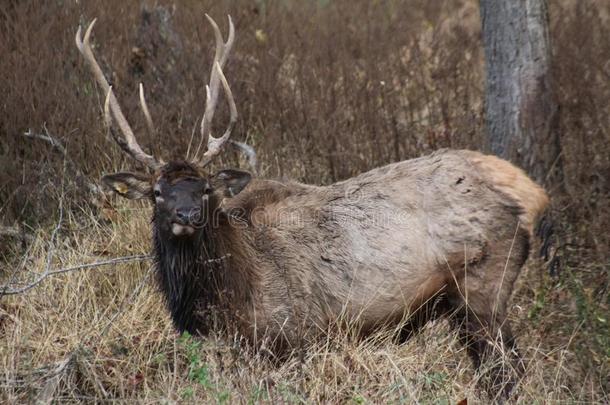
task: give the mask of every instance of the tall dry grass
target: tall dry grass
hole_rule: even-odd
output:
[[[0,119],[0,225],[20,224],[30,240],[3,239],[0,245],[1,279],[17,283],[37,278],[51,257],[51,267],[58,268],[149,251],[149,208],[117,201],[110,215],[96,205],[63,157],[44,143],[20,136],[27,130],[54,135],[65,145],[73,165],[92,181],[110,170],[134,167],[108,139],[101,118],[102,97],[78,55],[72,39],[78,25],[99,17],[94,34],[95,51],[144,147],[166,157],[183,156],[204,105],[202,86],[208,74],[213,42],[202,12],[208,12],[220,21],[223,14],[233,15],[239,37],[227,71],[241,116],[234,136],[257,147],[264,174],[321,184],[339,180],[384,163],[412,157],[442,147],[480,148],[483,143],[482,94],[484,76],[477,7],[475,1],[333,1],[123,2],[112,0],[103,3],[12,1],[0,3]],[[275,364],[233,341],[214,336],[204,339],[176,336],[149,276],[148,261],[79,271],[51,277],[23,295],[0,297],[0,401],[173,402],[427,402],[488,401],[476,388],[477,377],[456,338],[442,321],[431,325],[405,345],[392,345],[382,334],[362,343],[339,334],[282,364]],[[529,365],[519,390],[521,403],[607,402],[610,367],[608,275],[610,268],[609,228],[610,166],[609,78],[610,50],[609,5],[601,1],[578,2],[563,0],[550,4],[556,89],[560,100],[564,184],[549,185],[554,201],[554,216],[559,223],[564,265],[560,278],[550,278],[541,264],[533,260],[524,272],[510,309],[519,343]],[[136,84],[143,80],[158,131],[148,135],[137,105]],[[218,166],[240,164],[238,157],[230,152]],[[63,219],[54,238],[50,237],[57,223],[61,200]],[[220,111],[216,120],[222,124],[226,111]]]
[[[0,378],[2,400],[11,403],[29,401],[84,402],[103,402],[113,400],[147,403],[167,402],[230,403],[342,403],[355,402],[454,403],[468,397],[468,401],[485,403],[489,400],[476,386],[478,378],[456,336],[443,321],[431,324],[407,344],[395,345],[383,332],[364,341],[355,341],[347,334],[331,334],[328,339],[280,364],[273,363],[266,357],[248,349],[237,341],[216,336],[200,339],[176,335],[155,287],[149,281],[150,263],[141,263],[70,273],[50,278],[26,295],[3,299],[0,356],[3,374]],[[516,302],[510,311],[518,331],[521,349],[528,362],[527,373],[520,385],[520,403],[590,402],[607,400],[596,374],[583,372],[570,345],[572,339],[579,331],[577,326],[564,341],[549,343],[544,337],[544,329],[533,325],[526,315],[529,303]],[[67,216],[64,227],[71,227],[69,239],[59,239],[53,266],[67,266],[113,257],[148,252],[148,211],[138,206],[121,209],[113,226],[97,224],[93,217],[86,228],[79,228],[83,220]],[[47,237],[40,233],[23,258],[24,268],[39,269],[45,267]],[[541,271],[536,266],[527,271]]]

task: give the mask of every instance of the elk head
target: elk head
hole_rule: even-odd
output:
[[[157,229],[168,236],[179,238],[192,237],[208,221],[224,199],[235,196],[246,187],[251,178],[250,172],[228,169],[211,174],[205,169],[230,141],[230,136],[237,119],[237,111],[231,90],[222,70],[227,60],[235,38],[234,26],[229,16],[229,34],[226,43],[215,21],[205,14],[215,33],[216,47],[209,82],[206,86],[206,105],[201,124],[201,144],[207,143],[207,149],[199,160],[196,155],[192,160],[175,160],[165,163],[144,152],[135,139],[134,133],[127,121],[112,90],[93,54],[90,44],[90,38],[95,20],[88,26],[83,39],[80,26],[75,37],[77,46],[98,83],[106,93],[104,108],[105,121],[111,135],[123,151],[150,169],[150,173],[132,173],[124,172],[103,176],[102,182],[120,196],[130,199],[149,199],[155,206],[154,220]],[[211,126],[220,91],[221,84],[228,102],[230,113],[230,121],[223,135],[219,137],[211,136]],[[149,131],[154,132],[154,125],[145,100],[143,87],[140,83],[140,103]],[[251,161],[255,159],[253,150],[245,145],[234,142],[235,145],[248,154]],[[113,126],[114,120],[123,136],[119,135]]]

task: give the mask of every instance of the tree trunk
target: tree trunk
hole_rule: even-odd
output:
[[[487,77],[485,106],[488,146],[492,153],[518,164],[539,182],[546,183],[552,175],[560,174],[559,156],[560,150],[558,126],[558,108],[552,88],[551,67],[551,49],[550,45],[547,0],[480,0],[480,5]]]

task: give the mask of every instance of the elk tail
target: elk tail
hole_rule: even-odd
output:
[[[559,273],[561,265],[560,257],[557,253],[557,247],[555,243],[556,239],[554,222],[549,209],[547,209],[541,217],[536,228],[536,235],[540,240],[540,246],[539,255],[548,265],[550,275],[556,277]]]
[[[554,244],[554,229],[549,207],[549,198],[544,189],[537,184],[521,169],[506,161],[495,156],[469,152],[471,153],[470,161],[476,165],[489,179],[496,189],[502,192],[520,207],[519,219],[521,226],[529,232],[531,239],[535,235],[541,239],[540,255],[549,265],[550,275],[556,275],[559,270],[559,261]]]

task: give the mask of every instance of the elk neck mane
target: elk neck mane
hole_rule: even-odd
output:
[[[176,238],[156,227],[156,219],[153,213],[153,245],[156,267],[157,281],[165,300],[175,326],[180,332],[187,331],[192,334],[207,334],[212,328],[212,324],[219,314],[247,312],[252,300],[252,295],[258,280],[261,260],[258,242],[265,239],[260,230],[251,227],[250,214],[253,209],[281,200],[290,194],[289,188],[279,182],[253,180],[247,189],[227,204],[214,221],[208,221],[193,239]],[[239,303],[241,308],[235,308],[235,303]]]

